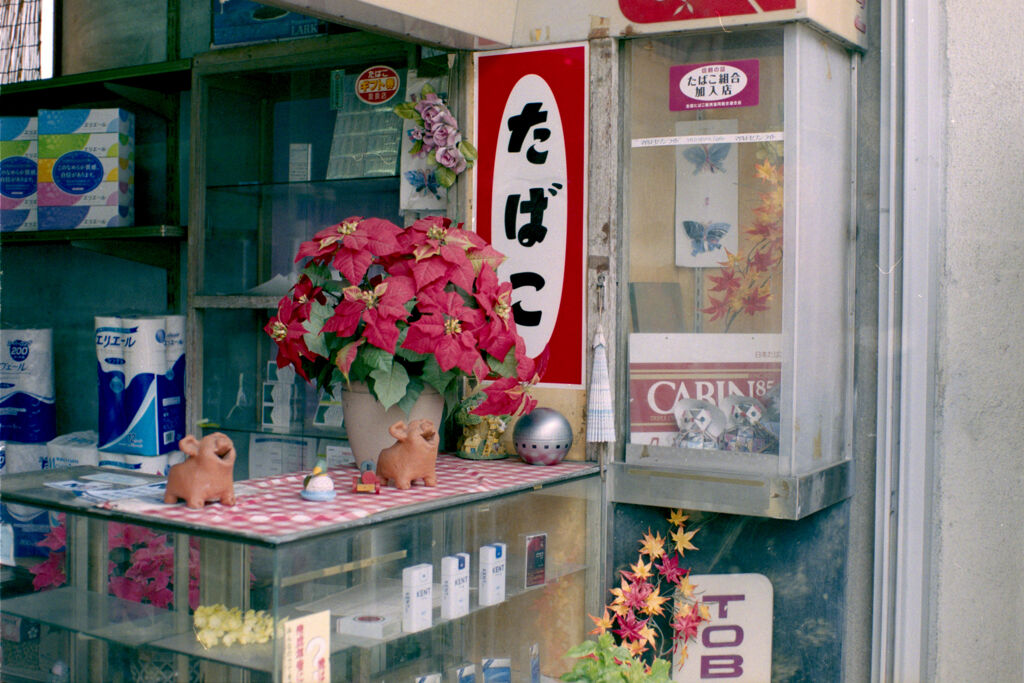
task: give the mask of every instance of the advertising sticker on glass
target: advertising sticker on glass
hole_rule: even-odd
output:
[[[629,340],[630,442],[681,448],[713,449],[757,453],[778,453],[781,364],[781,334],[631,334]]]
[[[669,106],[670,111],[683,111],[716,108],[756,106],[759,102],[759,63],[757,59],[741,60],[670,66],[669,72],[670,93]]]

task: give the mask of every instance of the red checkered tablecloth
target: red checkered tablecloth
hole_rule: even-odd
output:
[[[140,514],[146,517],[154,517],[251,537],[255,536],[269,540],[311,532],[324,527],[349,522],[404,506],[471,494],[496,493],[531,487],[581,475],[597,468],[593,463],[564,461],[550,466],[529,465],[515,458],[492,461],[466,460],[447,455],[439,455],[436,466],[437,486],[429,487],[417,481],[410,489],[402,490],[390,486],[381,488],[380,494],[351,492],[357,471],[353,466],[329,470],[337,495],[330,501],[308,501],[301,496],[302,482],[308,471],[236,482],[236,503],[233,507],[210,502],[202,509],[190,509],[182,503],[151,508]],[[254,489],[259,492],[238,496],[239,490]]]

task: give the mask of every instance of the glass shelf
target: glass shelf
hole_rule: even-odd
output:
[[[183,239],[187,236],[186,227],[173,225],[156,225],[154,226],[137,226],[67,230],[12,232],[0,233],[0,244],[66,242],[90,240]]]

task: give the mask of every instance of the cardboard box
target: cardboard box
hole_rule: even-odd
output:
[[[39,115],[38,207],[38,229],[45,230],[128,226],[134,224],[134,115],[122,109],[78,109],[74,110],[40,110]]]
[[[38,135],[58,135],[106,133],[114,133],[135,138],[135,115],[124,109],[110,108],[112,109],[86,109],[38,110]]]
[[[47,134],[38,136],[38,159],[57,159],[70,151],[84,151],[101,158],[111,158],[126,159],[130,162],[134,161],[134,140],[132,136],[119,133],[80,133],[76,134]]]
[[[43,206],[38,208],[39,230],[55,230],[130,226],[134,224],[134,211],[132,207],[114,206]]]
[[[38,226],[37,215],[37,186],[38,162],[37,117],[0,117],[0,231],[8,232],[37,230]]]
[[[213,19],[213,45],[226,45],[311,36],[326,32],[326,23],[315,18],[246,0],[214,0]]]

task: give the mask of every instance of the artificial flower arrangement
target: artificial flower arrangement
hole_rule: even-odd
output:
[[[322,230],[300,246],[295,261],[307,261],[289,295],[284,296],[265,330],[278,346],[277,365],[292,365],[300,376],[327,391],[337,380],[365,382],[370,392],[385,409],[397,404],[407,413],[427,385],[443,395],[449,414],[510,415],[529,413],[537,402],[528,391],[543,372],[545,353],[536,361],[525,355],[525,344],[516,330],[511,303],[511,283],[499,281],[496,268],[506,258],[476,234],[442,216],[426,217],[403,229],[384,219],[352,217]]]
[[[566,656],[576,659],[572,669],[560,678],[566,681],[642,681],[650,683],[672,680],[670,663],[665,659],[676,652],[680,668],[687,658],[686,643],[695,638],[701,625],[710,620],[710,609],[696,597],[696,586],[689,581],[690,570],[679,566],[686,550],[697,550],[691,541],[698,531],[686,531],[684,525],[688,518],[681,510],[673,510],[668,519],[672,528],[669,540],[649,530],[641,540],[637,562],[620,571],[620,586],[609,590],[615,598],[605,608],[602,617],[589,616],[597,626],[590,633],[598,636],[597,641],[588,640],[570,649]],[[667,611],[666,603],[674,602]]]
[[[126,600],[153,605],[162,608],[169,607],[173,598],[174,549],[167,534],[160,534],[141,526],[112,522],[107,525],[109,550],[108,581],[110,594]],[[66,528],[64,514],[60,513],[59,524],[51,529],[38,545],[52,551],[47,559],[31,568],[34,575],[33,588],[37,590],[59,587],[68,581],[64,570],[66,550]],[[194,609],[199,605],[199,558],[198,539],[191,536],[189,544],[189,606]]]
[[[710,290],[719,296],[709,295],[710,305],[700,311],[711,316],[708,322],[724,319],[724,331],[727,332],[740,314],[751,315],[767,310],[772,296],[772,282],[781,276],[783,237],[783,165],[782,146],[778,143],[762,143],[757,153],[763,163],[755,166],[755,177],[768,186],[768,191],[760,194],[760,204],[754,208],[755,219],[753,225],[744,232],[754,240],[747,252],[734,254],[727,251],[727,260],[719,263],[721,267],[720,274],[708,276],[712,283]]]
[[[408,132],[413,144],[409,152],[416,156],[425,156],[429,172],[433,172],[438,184],[446,188],[451,187],[460,173],[471,168],[477,157],[477,152],[472,143],[463,139],[457,121],[443,100],[429,84],[425,84],[419,96],[394,107],[394,111],[399,117],[412,120],[414,125]]]

